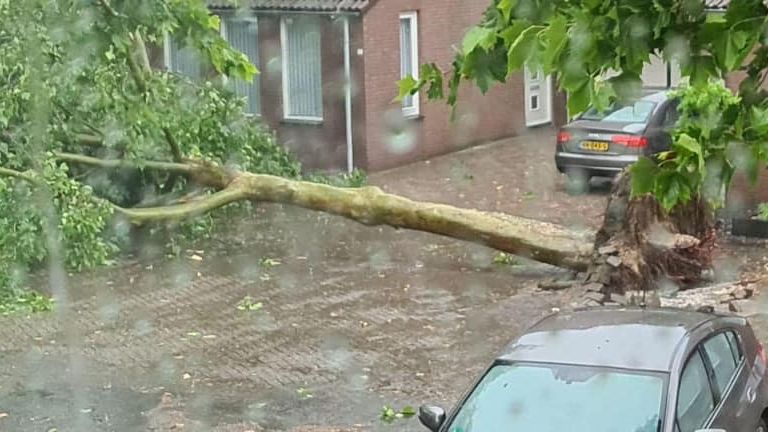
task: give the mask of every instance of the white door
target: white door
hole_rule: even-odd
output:
[[[549,123],[552,121],[551,109],[552,101],[551,93],[552,95],[551,80],[549,76],[545,76],[541,70],[537,70],[531,71],[527,66],[524,70],[525,121],[527,126],[534,126]]]

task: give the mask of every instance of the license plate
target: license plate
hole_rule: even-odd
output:
[[[604,152],[608,151],[609,147],[609,143],[602,141],[583,141],[580,143],[580,147],[585,150],[600,152]]]

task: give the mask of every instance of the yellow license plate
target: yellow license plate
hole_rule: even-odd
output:
[[[587,150],[600,152],[604,152],[608,151],[609,147],[609,143],[602,141],[583,141],[579,144],[581,148]]]

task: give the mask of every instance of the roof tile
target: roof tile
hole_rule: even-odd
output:
[[[363,11],[368,5],[371,0],[246,0],[239,3],[241,5],[245,5],[253,9],[268,10],[303,11],[321,11],[325,12],[344,11]],[[208,0],[207,3],[209,7],[216,9],[226,9],[235,7],[236,2],[229,0]]]

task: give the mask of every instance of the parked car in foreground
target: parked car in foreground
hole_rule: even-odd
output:
[[[608,308],[554,314],[540,321],[503,351],[448,416],[440,407],[424,405],[419,410],[420,421],[432,431],[451,432],[530,431],[543,432],[692,432],[700,431],[765,432],[768,415],[768,391],[765,353],[745,318],[670,309]]]
[[[587,182],[591,177],[600,176],[613,177],[643,155],[651,155],[669,149],[671,144],[670,130],[678,119],[677,100],[668,98],[668,92],[656,92],[645,96],[631,104],[625,105],[617,104],[603,112],[591,108],[560,129],[557,135],[555,159],[557,170],[569,176],[569,180]]]

